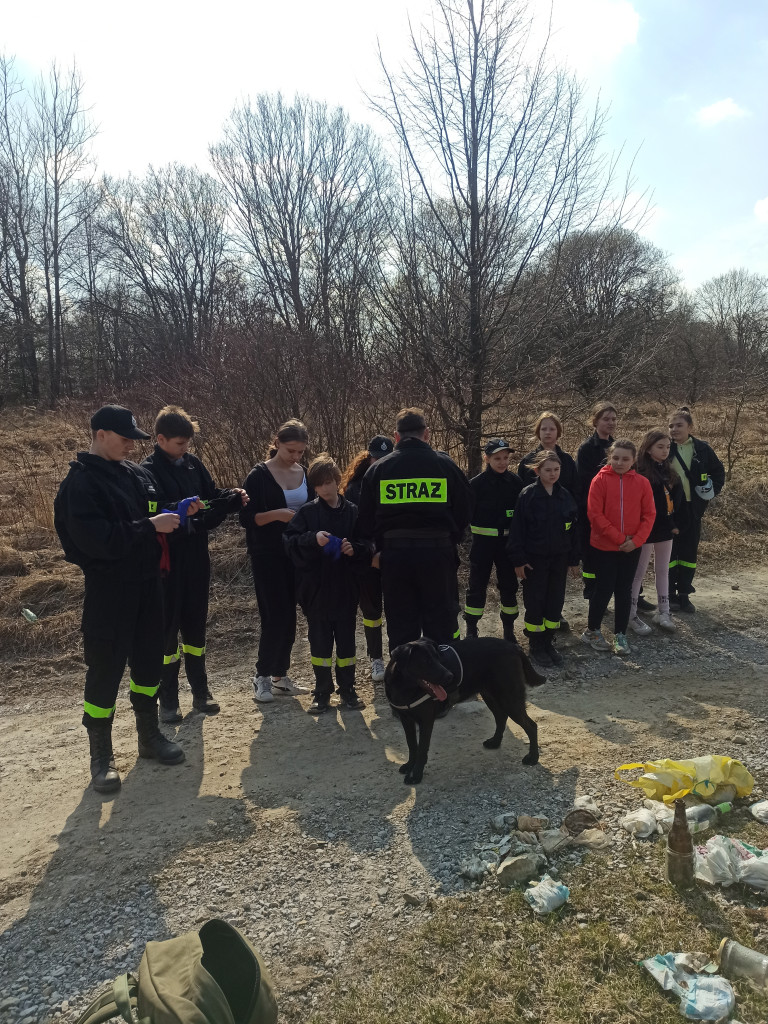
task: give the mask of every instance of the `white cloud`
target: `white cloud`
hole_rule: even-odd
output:
[[[708,127],[718,124],[723,121],[741,118],[748,115],[748,111],[738,105],[733,99],[729,97],[699,109],[695,115],[695,120],[702,125]]]
[[[604,66],[616,60],[625,48],[634,44],[637,39],[640,17],[630,0],[554,0],[552,12],[553,18],[552,47],[580,74],[588,75],[599,66]]]
[[[768,197],[756,201],[753,212],[756,218],[759,222],[768,224]]]

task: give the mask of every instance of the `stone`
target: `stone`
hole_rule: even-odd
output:
[[[543,854],[532,852],[507,857],[497,868],[496,876],[500,884],[507,886],[517,883],[526,882],[538,877],[546,866],[547,862]]]

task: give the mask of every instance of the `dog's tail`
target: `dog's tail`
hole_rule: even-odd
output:
[[[527,654],[521,649],[519,653],[525,679],[525,683],[530,687],[534,687],[539,686],[547,682],[547,677],[539,673],[533,666]]]

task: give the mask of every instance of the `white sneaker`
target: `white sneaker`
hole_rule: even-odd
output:
[[[595,650],[600,651],[605,651],[612,650],[612,646],[605,638],[600,630],[591,630],[587,629],[581,635],[580,639]]]
[[[371,666],[371,677],[373,682],[380,682],[384,680],[385,674],[385,667],[383,659],[379,658],[375,659],[372,659]]]
[[[303,686],[297,683],[287,676],[271,679],[271,685],[274,696],[287,696],[304,695],[310,692],[309,688]]]
[[[272,691],[272,681],[270,676],[257,676],[253,677],[254,700],[263,703],[273,702],[274,698]]]
[[[629,621],[629,628],[637,635],[644,636],[650,634],[652,631],[651,627],[636,615]]]
[[[652,618],[652,622],[660,627],[663,631],[672,633],[676,631],[677,628],[669,612],[662,612],[657,609]]]

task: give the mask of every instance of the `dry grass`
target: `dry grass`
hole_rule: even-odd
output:
[[[672,1024],[681,1020],[675,1000],[665,995],[637,961],[663,952],[700,950],[714,956],[724,935],[764,949],[768,933],[750,920],[749,911],[768,902],[765,894],[755,897],[742,888],[724,892],[702,887],[682,896],[663,881],[663,841],[637,843],[616,867],[606,855],[590,854],[584,864],[563,874],[572,896],[564,908],[544,918],[535,918],[517,889],[506,895],[492,888],[430,906],[431,918],[425,924],[403,923],[396,941],[374,941],[363,953],[364,971],[353,963],[337,977],[322,1012],[310,1017],[310,1024],[458,1024],[465,1021],[474,1024],[527,1021],[543,1024]],[[739,982],[737,1016],[747,1021],[768,1020],[768,992],[757,993]],[[756,839],[747,811],[735,812],[728,833]]]

